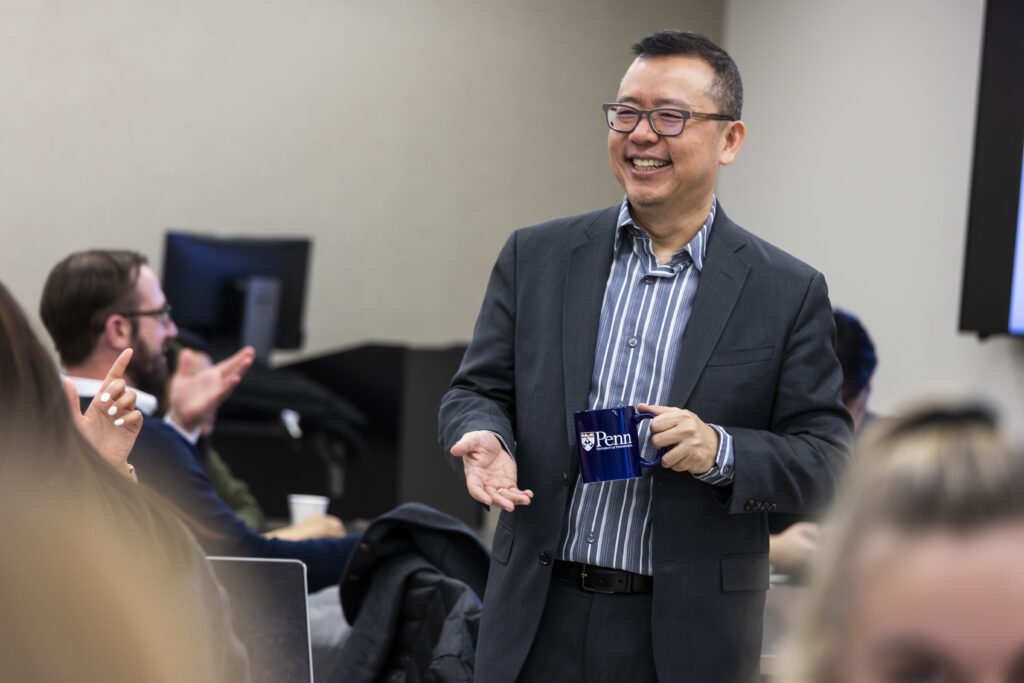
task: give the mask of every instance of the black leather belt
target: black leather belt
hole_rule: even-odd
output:
[[[652,591],[653,585],[653,577],[626,571],[559,560],[554,562],[553,575],[558,578],[576,583],[584,591],[610,594],[615,593],[648,593]]]

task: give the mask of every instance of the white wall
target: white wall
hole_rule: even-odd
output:
[[[957,332],[984,0],[772,0],[727,0],[724,44],[738,63],[745,80],[748,139],[737,161],[720,178],[719,195],[732,218],[824,271],[834,303],[859,315],[876,343],[880,359],[871,402],[879,412],[891,411],[904,401],[937,392],[989,398],[1021,434],[1024,428],[1017,419],[1024,408],[1024,351],[1018,341],[1004,338],[985,341]]]
[[[78,248],[117,246],[142,250],[160,268],[163,232],[168,226],[215,230],[225,234],[308,234],[316,239],[307,315],[307,354],[369,340],[437,344],[468,339],[493,259],[509,231],[524,224],[615,203],[621,191],[608,170],[600,104],[613,98],[633,41],[658,28],[686,26],[721,38],[722,10],[719,0],[561,0],[384,0],[362,3],[345,0],[180,0],[172,2],[113,0],[73,3],[56,0],[0,0],[0,277],[34,314],[45,275],[58,259]]]
[[[722,39],[745,74],[749,138],[736,164],[724,170],[718,193],[733,218],[826,272],[834,302],[862,316],[882,357],[873,401],[880,412],[935,386],[992,397],[1011,416],[1023,409],[1021,346],[1003,338],[982,343],[956,331],[974,116],[983,0],[726,0],[617,2],[613,0],[383,0],[375,3],[317,0],[296,4],[264,0],[181,0],[177,2],[0,0],[0,278],[34,314],[44,276],[56,260],[74,249],[120,245],[145,251],[159,265],[165,227],[207,228],[227,233],[312,235],[315,239],[306,354],[371,340],[437,344],[468,339],[492,260],[508,232],[519,225],[615,202],[620,190],[608,171],[598,104],[613,96],[634,39],[658,27],[688,27]]]

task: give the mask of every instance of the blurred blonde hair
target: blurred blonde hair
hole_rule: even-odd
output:
[[[993,415],[983,407],[946,405],[917,408],[896,419],[875,421],[866,431],[826,522],[830,528],[813,565],[800,616],[784,647],[780,662],[780,680],[789,683],[830,683],[837,679],[837,662],[850,607],[851,568],[868,534],[885,527],[909,535],[938,530],[964,534],[1006,521],[1024,520],[1024,457],[1000,438]]]
[[[235,667],[227,655],[229,634],[224,606],[220,606],[221,615],[211,614],[203,605],[218,606],[217,588],[207,566],[198,561],[188,571],[178,562],[164,562],[168,555],[159,536],[143,541],[133,520],[119,519],[93,496],[82,496],[61,487],[35,484],[16,470],[7,470],[0,486],[0,517],[5,521],[0,556],[0,679],[14,681],[152,682],[245,680],[246,667]]]
[[[246,680],[248,671],[241,647],[230,631],[230,617],[210,568],[195,541],[165,502],[117,473],[93,449],[75,427],[56,367],[7,289],[0,282],[0,519],[4,520],[0,556],[0,680],[79,681],[205,681]]]

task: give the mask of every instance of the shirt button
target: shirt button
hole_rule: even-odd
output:
[[[627,345],[632,348],[635,348],[639,343],[639,341],[637,337],[632,337],[627,340]]]
[[[589,543],[593,543],[596,541],[596,537],[593,533],[589,533],[586,537],[587,542]]]
[[[653,284],[655,280],[654,276],[647,275],[649,276],[644,276],[641,280],[642,283],[648,285]]]
[[[551,564],[551,555],[546,551],[542,551],[539,555],[539,559],[541,564],[545,566]]]

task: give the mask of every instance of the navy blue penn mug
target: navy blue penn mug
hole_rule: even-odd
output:
[[[664,448],[654,461],[646,461],[641,457],[637,426],[640,421],[656,417],[650,413],[640,413],[631,405],[612,408],[579,411],[574,414],[574,420],[582,482],[589,483],[643,477],[643,468],[659,464],[664,453]]]

